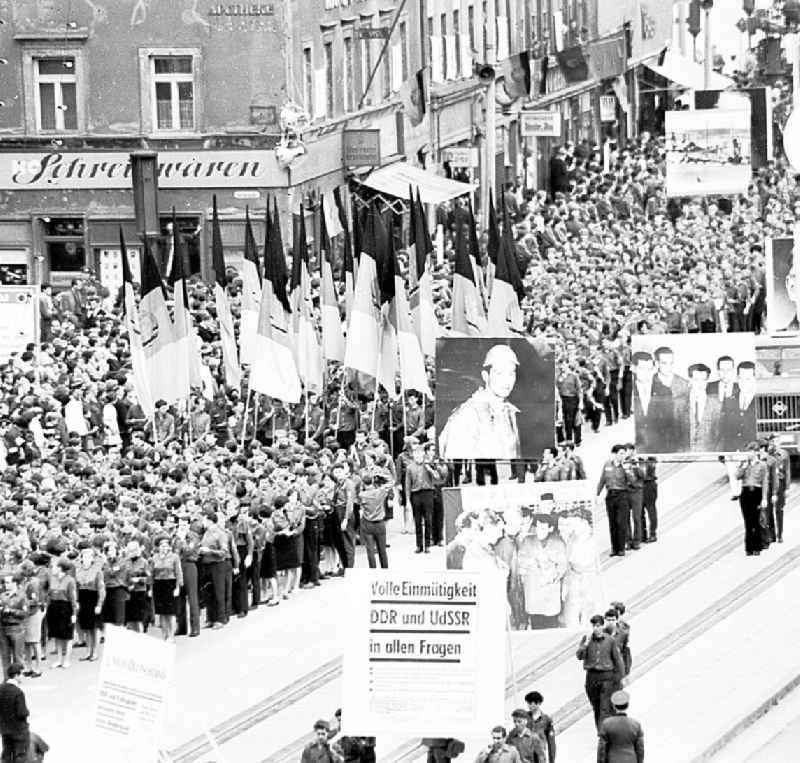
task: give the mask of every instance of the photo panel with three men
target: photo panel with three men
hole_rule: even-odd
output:
[[[638,335],[632,338],[633,401],[637,450],[645,454],[728,453],[745,450],[748,444],[756,439],[757,425],[755,337],[750,333],[696,334]]]

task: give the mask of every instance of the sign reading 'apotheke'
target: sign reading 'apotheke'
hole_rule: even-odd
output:
[[[0,153],[0,190],[83,189],[131,189],[130,154],[119,152],[55,152],[45,154],[23,153]],[[163,152],[158,155],[158,179],[160,188],[182,188],[261,187],[282,186],[286,184],[286,175],[278,168],[273,151],[206,151],[200,152]]]

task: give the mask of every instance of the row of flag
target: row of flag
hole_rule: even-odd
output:
[[[250,366],[249,389],[289,403],[299,403],[303,391],[322,392],[327,362],[336,362],[376,380],[395,399],[404,388],[432,396],[424,359],[435,355],[436,340],[446,332],[439,324],[434,307],[431,262],[434,249],[421,199],[409,188],[410,240],[408,251],[408,290],[392,240],[390,222],[374,203],[360,213],[353,207],[351,224],[337,188],[332,208],[323,199],[319,241],[319,328],[313,306],[305,215],[301,206],[293,241],[291,273],[287,268],[276,198],[266,204],[263,254],[259,255],[248,208],[246,212],[242,277],[241,312],[238,343],[226,284],[226,271],[216,197],[213,201],[211,242],[215,300],[222,350],[222,368],[227,385],[241,387],[243,364]],[[165,285],[149,244],[145,242],[141,262],[141,298],[137,307],[125,242],[120,229],[124,284],[124,311],[131,349],[135,392],[146,415],[151,418],[158,399],[171,404],[189,398],[192,387],[204,387],[209,371],[201,362],[200,344],[189,308],[184,267],[186,247],[173,215],[173,232],[167,267],[168,283],[173,289],[173,309],[170,313]],[[511,227],[504,213],[502,232],[491,202],[487,242],[489,264],[485,275],[481,266],[477,228],[471,204],[457,219],[452,305],[452,337],[510,337],[522,331],[522,282],[517,266]],[[329,229],[343,237],[345,321],[341,317]]]

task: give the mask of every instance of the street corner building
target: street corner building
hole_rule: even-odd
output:
[[[511,630],[530,630],[586,627],[602,601],[593,516],[593,499],[591,487],[587,481],[567,481],[450,488],[443,491],[447,568],[472,572],[501,571],[506,581],[508,622]]]
[[[554,441],[554,360],[523,339],[467,338],[448,338],[439,340],[437,351],[437,375],[436,424],[440,453],[443,458],[451,460],[493,459],[506,460],[535,458]]]
[[[641,335],[633,338],[631,368],[633,376],[633,402],[637,450],[650,454],[729,453],[744,450],[748,443],[756,439],[757,403],[756,351],[754,335],[742,333],[729,334],[661,335]]]

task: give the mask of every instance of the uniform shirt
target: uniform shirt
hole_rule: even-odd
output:
[[[179,556],[181,562],[192,562],[196,563],[199,559],[200,536],[192,530],[188,530],[185,538],[176,542],[175,549]]]
[[[157,553],[153,556],[152,563],[152,575],[154,580],[175,580],[177,586],[183,585],[183,578],[179,555],[171,551],[165,554]]]
[[[584,671],[613,671],[620,676],[625,675],[624,666],[618,646],[614,638],[605,632],[599,637],[592,635],[591,639],[583,637],[576,653],[577,658],[583,661]]]
[[[392,486],[377,487],[371,486],[369,487],[363,487],[360,492],[360,497],[361,519],[366,521],[377,522],[385,520],[385,509],[386,499],[392,490]]]
[[[628,481],[625,469],[621,464],[619,465],[613,460],[609,460],[604,465],[597,488],[597,495],[600,495],[604,487],[609,491],[623,491],[628,489]]]
[[[95,562],[87,568],[80,564],[77,565],[75,571],[75,578],[78,589],[89,590],[96,590],[98,593],[98,605],[102,606],[105,599],[105,581],[102,567],[99,563]]]
[[[581,393],[580,378],[572,371],[567,371],[559,376],[557,381],[558,393],[563,397],[579,397]]]
[[[333,752],[328,744],[324,742],[315,741],[308,744],[304,749],[301,758],[301,763],[341,763],[342,759],[339,755]]]
[[[486,748],[480,752],[476,759],[476,763],[521,763],[520,756],[516,748],[504,743],[496,750],[489,752]]]
[[[201,561],[207,563],[222,561],[226,558],[228,543],[228,536],[224,529],[218,525],[212,524],[205,530],[200,541],[200,546],[208,548],[207,552],[203,553]]]
[[[48,588],[48,599],[50,602],[57,601],[66,601],[71,603],[74,611],[77,606],[77,588],[74,578],[65,574],[63,578],[59,578],[55,575],[51,574],[49,579]]]
[[[122,560],[121,559],[107,560],[103,567],[104,585],[106,589],[114,587],[128,587],[129,581],[127,573],[127,569]]]
[[[229,523],[229,529],[233,536],[235,545],[238,547],[246,547],[246,556],[252,555],[253,549],[253,539],[248,518],[245,514],[239,514],[236,523]]]
[[[414,493],[425,490],[434,490],[436,486],[436,482],[441,476],[440,467],[436,467],[429,464],[419,464],[413,461],[406,467],[405,482],[405,486],[406,496],[409,497]]]
[[[520,733],[515,726],[508,734],[507,739],[507,744],[517,750],[522,763],[537,763],[537,757],[544,761],[544,744],[542,739],[533,731],[526,726]]]
[[[126,563],[130,589],[136,591],[144,591],[151,584],[152,578],[150,564],[141,556],[135,559],[128,559]]]
[[[626,460],[624,463],[624,468],[628,484],[628,489],[632,491],[640,491],[643,489],[644,479],[644,471],[639,461],[637,460]]]
[[[744,487],[764,488],[767,476],[767,465],[759,459],[750,462],[746,462],[740,465],[737,471],[737,479],[741,480]]]
[[[535,719],[531,712],[528,722],[528,727],[540,737],[547,744],[549,763],[555,763],[556,759],[556,744],[554,727],[552,720],[549,715],[541,712]],[[541,763],[545,763],[545,759],[543,755],[541,757]]]

